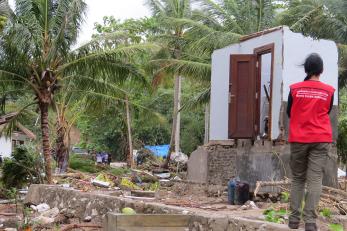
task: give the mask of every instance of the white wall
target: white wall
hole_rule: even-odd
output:
[[[315,40],[309,37],[305,37],[299,33],[295,33],[291,32],[288,28],[284,28],[284,59],[283,82],[283,98],[286,102],[289,92],[289,86],[294,83],[298,82],[303,81],[306,75],[304,69],[301,65],[309,54],[314,52],[320,54],[324,62],[324,71],[321,77],[321,81],[333,86],[336,90],[334,98],[334,105],[338,105],[338,50],[336,45],[333,41],[323,40]]]
[[[228,95],[229,79],[230,57],[231,54],[254,54],[254,49],[266,45],[273,43],[275,44],[274,57],[273,97],[272,124],[272,137],[276,138],[279,134],[279,125],[278,125],[280,110],[282,92],[281,94],[282,74],[282,29],[274,32],[267,34],[233,45],[214,51],[212,55],[212,65],[211,88],[211,103],[210,126],[210,140],[228,140]]]
[[[11,156],[12,148],[12,143],[10,138],[6,139],[6,138],[2,136],[1,138],[0,136],[0,155],[3,157],[9,157]]]

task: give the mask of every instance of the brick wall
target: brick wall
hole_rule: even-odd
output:
[[[208,183],[215,184],[219,184],[226,185],[229,180],[236,175],[236,162],[237,150],[229,146],[216,145],[208,149],[208,158],[207,165],[208,175],[207,179]]]

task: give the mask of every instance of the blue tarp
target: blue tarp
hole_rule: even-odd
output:
[[[161,157],[166,157],[170,147],[170,145],[164,145],[150,146],[148,145],[143,147],[153,152],[156,156]]]

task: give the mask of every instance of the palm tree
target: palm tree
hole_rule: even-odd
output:
[[[171,19],[179,20],[182,19],[187,19],[191,18],[191,0],[148,0],[148,4],[151,8],[153,16],[160,22],[163,33],[157,37],[162,45],[168,50],[169,57],[178,60],[181,58],[185,43],[184,36],[185,31],[186,27],[184,24],[176,24],[172,23]],[[174,104],[172,128],[170,143],[170,147],[164,167],[167,167],[170,159],[171,152],[175,150],[176,153],[180,152],[180,112],[179,110],[181,106],[181,87],[182,77],[178,73],[174,73],[174,90]]]
[[[7,22],[0,37],[0,78],[1,84],[12,85],[18,88],[22,86],[29,86],[36,98],[40,113],[42,138],[42,149],[45,161],[45,170],[48,183],[52,183],[52,178],[50,144],[50,139],[48,121],[49,108],[54,101],[54,97],[64,80],[69,78],[82,79],[86,82],[97,77],[110,80],[121,76],[125,76],[134,68],[127,62],[127,58],[137,52],[146,50],[149,46],[135,46],[101,50],[90,50],[90,44],[74,50],[70,49],[76,42],[77,35],[85,14],[86,5],[83,0],[16,0],[14,12],[3,4],[0,12],[7,12],[8,17]]]
[[[166,42],[174,40],[182,44],[179,57],[172,56],[153,60],[160,66],[160,70],[172,73],[176,76],[181,76],[190,77],[198,81],[202,88],[201,93],[183,105],[183,109],[192,108],[202,104],[205,105],[205,142],[208,142],[209,101],[210,89],[211,55],[213,51],[239,41],[241,36],[271,27],[275,24],[275,10],[278,4],[270,0],[249,1],[235,0],[223,0],[219,1],[207,0],[198,0],[199,10],[195,10],[185,17],[181,17],[173,16],[166,12],[176,12],[173,10],[167,10],[166,6],[163,2],[172,6],[180,5],[174,1],[153,1],[155,12],[165,12],[160,14],[164,29],[179,28],[183,28],[183,32],[180,37],[174,34],[174,39],[166,34]],[[174,119],[173,124],[176,124]]]

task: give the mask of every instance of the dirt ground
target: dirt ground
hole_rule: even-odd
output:
[[[178,180],[160,181],[160,185],[155,191],[155,197],[145,198],[132,197],[131,193],[133,185],[126,187],[121,183],[123,177],[130,180],[134,179],[134,175],[130,174],[123,176],[108,175],[107,179],[115,183],[108,189],[96,186],[91,183],[97,174],[87,174],[74,172],[63,176],[56,177],[55,184],[65,187],[71,187],[79,190],[83,192],[90,192],[94,191],[102,194],[106,194],[136,200],[161,203],[167,205],[176,206],[189,209],[190,212],[203,213],[212,215],[217,213],[222,216],[230,216],[247,218],[253,220],[266,221],[264,211],[270,208],[276,211],[283,209],[288,211],[288,202],[281,200],[281,194],[262,194],[261,195],[250,199],[255,202],[256,208],[249,204],[245,206],[237,205],[229,205],[227,201],[227,192],[226,187],[215,185],[205,185],[189,183],[182,180]],[[77,228],[69,227],[73,224],[81,224],[101,226],[103,224],[97,224],[87,221],[83,221],[65,213],[62,209],[54,218],[54,222],[45,225],[35,224],[33,230],[37,231],[42,230],[101,230],[101,228]],[[0,231],[6,228],[13,228],[17,227],[19,221],[23,221],[23,207],[19,205],[16,210],[15,204],[0,204]],[[337,215],[341,213],[335,207],[326,200],[321,202],[319,209],[328,208],[331,213],[331,218],[320,216],[318,222],[321,231],[329,231],[328,224],[337,223],[341,223],[341,219],[337,219]],[[38,212],[30,211],[29,216],[31,220],[41,215]],[[281,223],[285,223],[289,214],[285,214]],[[147,186],[143,186],[145,183],[140,186],[146,188],[154,183],[147,183]],[[148,179],[147,174],[143,179]],[[347,216],[344,216],[346,222]]]

